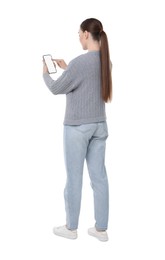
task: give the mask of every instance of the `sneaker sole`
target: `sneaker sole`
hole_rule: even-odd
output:
[[[57,235],[57,236],[65,238],[70,239],[72,240],[77,239],[77,235],[73,236],[68,235],[68,236],[61,233],[56,232],[54,228],[53,230],[53,234]]]
[[[88,232],[89,235],[94,237],[99,240],[99,241],[104,242],[108,241],[108,238],[102,238],[97,236],[93,233],[89,231]]]

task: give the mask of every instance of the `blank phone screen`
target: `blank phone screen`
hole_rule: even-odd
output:
[[[56,67],[55,66],[55,65],[52,60],[52,56],[48,54],[49,55],[43,55],[43,57],[48,68],[49,73],[51,74],[52,73],[56,73],[57,71]]]

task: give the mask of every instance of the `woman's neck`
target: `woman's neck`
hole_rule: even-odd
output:
[[[88,51],[99,51],[100,49],[100,43],[96,41],[92,41],[88,43],[88,49],[87,47]]]

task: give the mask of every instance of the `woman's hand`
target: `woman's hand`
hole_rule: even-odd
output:
[[[67,68],[67,65],[63,59],[53,59],[53,61],[55,61],[60,68],[65,69]]]
[[[43,61],[43,74],[48,73],[49,73],[48,70],[47,66],[44,60]]]

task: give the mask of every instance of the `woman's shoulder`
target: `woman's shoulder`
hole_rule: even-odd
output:
[[[82,61],[86,59],[87,53],[82,53],[84,54],[81,54],[77,56],[70,61],[73,63],[77,63]]]
[[[91,56],[98,56],[99,54],[99,52],[87,52],[82,54],[81,54],[76,57],[75,58],[71,60],[70,64],[76,64],[76,65],[80,64],[80,65],[87,62]]]

